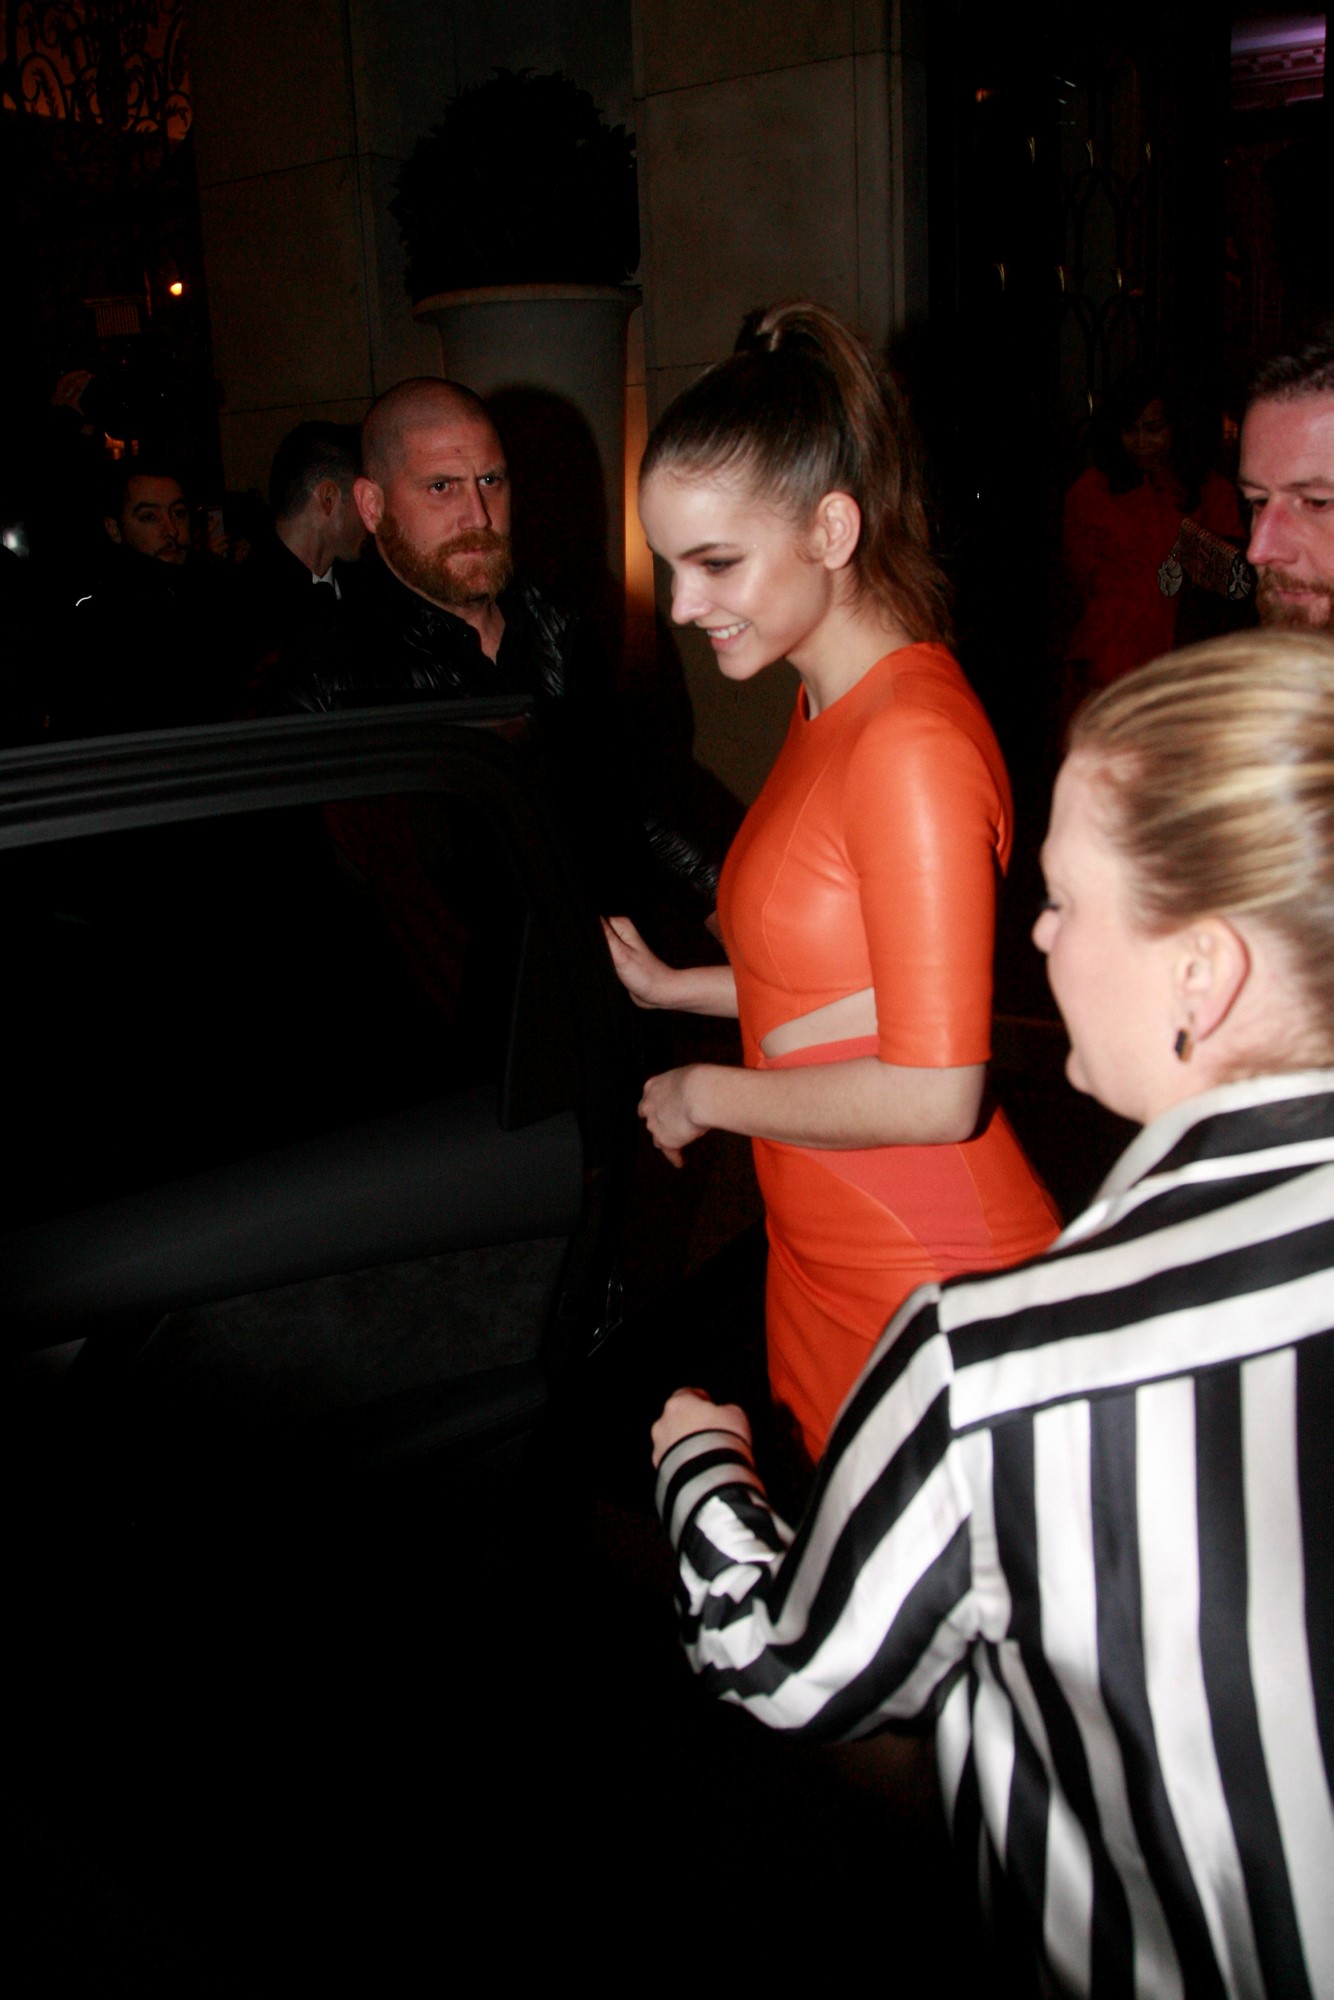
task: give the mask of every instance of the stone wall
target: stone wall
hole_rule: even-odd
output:
[[[687,383],[730,349],[743,314],[758,304],[789,296],[810,296],[836,309],[878,344],[925,303],[924,233],[911,209],[925,67],[905,49],[899,0],[734,0],[723,10],[712,0],[634,0],[636,107],[644,246],[646,383],[650,419]],[[741,799],[754,797],[780,742],[793,699],[794,677],[784,668],[740,686],[721,679],[706,641],[687,631],[677,639],[695,713],[697,756]]]
[[[302,0],[299,6],[236,5],[234,0],[192,0],[190,22],[197,161],[215,366],[220,384],[222,448],[229,487],[265,486],[274,446],[292,425],[310,416],[356,422],[373,395],[396,379],[435,367],[434,337],[414,323],[402,285],[397,227],[386,211],[398,165],[455,87],[450,13],[435,0]]]
[[[200,200],[215,367],[221,387],[222,446],[228,486],[264,488],[274,447],[291,426],[309,416],[356,422],[373,396],[409,374],[440,371],[436,330],[415,323],[402,282],[402,249],[388,206],[399,166],[458,89],[483,80],[494,67],[562,69],[591,92],[612,123],[631,115],[629,0],[414,0],[295,0],[277,7],[254,0],[191,0],[189,23]]]

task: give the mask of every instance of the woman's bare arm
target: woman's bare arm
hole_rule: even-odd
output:
[[[970,1137],[975,1128],[985,1081],[985,1064],[948,1068],[913,1068],[887,1064],[869,1056],[790,1069],[758,1070],[710,1064],[691,1064],[648,1079],[639,1108],[657,1147],[676,1165],[681,1165],[683,1148],[711,1129],[834,1151],[893,1144],[923,1145],[954,1142]],[[735,978],[729,966],[670,968],[653,953],[627,918],[604,919],[604,930],[616,971],[637,1005],[731,1018],[737,1015]]]
[[[683,1148],[711,1128],[820,1149],[850,1149],[894,1144],[927,1145],[963,1141],[975,1131],[985,1083],[985,1064],[942,1069],[890,1066],[872,1056],[783,1070],[754,1070],[695,1063],[649,1079],[639,1107],[657,1147],[678,1166]]]
[[[603,918],[603,927],[615,970],[636,1005],[646,1009],[674,1010],[724,1018],[736,1018],[738,1010],[734,975],[729,964],[678,968],[668,966],[652,952],[627,917]]]

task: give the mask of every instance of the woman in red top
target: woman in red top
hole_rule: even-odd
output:
[[[1012,838],[1009,784],[985,714],[946,647],[942,581],[927,546],[925,517],[898,395],[848,329],[821,308],[797,303],[750,316],[735,354],[677,399],[651,436],[641,472],[641,511],[650,543],[673,569],[673,619],[705,630],[725,676],[742,681],[786,657],[803,682],[787,741],[724,866],[718,907],[729,964],[674,970],[655,957],[624,918],[607,926],[617,972],[639,1004],[740,1017],[744,1068],[695,1063],[649,1080],[640,1106],[657,1146],[678,1165],[686,1145],[713,1127],[752,1136],[771,1243],[766,1307],[771,1384],[817,1457],[839,1405],[895,1308],[923,1279],[1004,1265],[1046,1247],[1058,1220],[1002,1115],[987,1099],[995,890]]]
[[[1063,525],[1063,553],[1080,605],[1080,617],[1065,652],[1076,695],[1107,684],[1173,649],[1180,598],[1161,593],[1158,569],[1171,556],[1187,514],[1218,537],[1241,543],[1242,527],[1235,490],[1216,473],[1193,465],[1171,397],[1156,376],[1137,369],[1119,379],[1111,393],[1095,439],[1095,463],[1076,480],[1066,496]]]

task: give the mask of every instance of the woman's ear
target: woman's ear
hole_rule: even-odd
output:
[[[1180,948],[1173,962],[1178,1006],[1194,1041],[1200,1043],[1225,1023],[1251,974],[1251,953],[1242,935],[1226,918],[1211,916],[1193,922],[1180,935]]]
[[[833,491],[824,495],[816,507],[811,530],[811,546],[814,559],[830,570],[844,569],[854,556],[860,540],[862,521],[861,509],[855,499],[847,492]]]

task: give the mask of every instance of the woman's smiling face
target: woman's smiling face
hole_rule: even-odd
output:
[[[709,637],[723,674],[746,680],[774,661],[787,658],[800,668],[804,648],[821,626],[835,600],[838,573],[825,566],[787,516],[749,495],[733,480],[659,472],[652,474],[641,491],[640,511],[649,545],[672,569],[672,621],[697,626]]]

